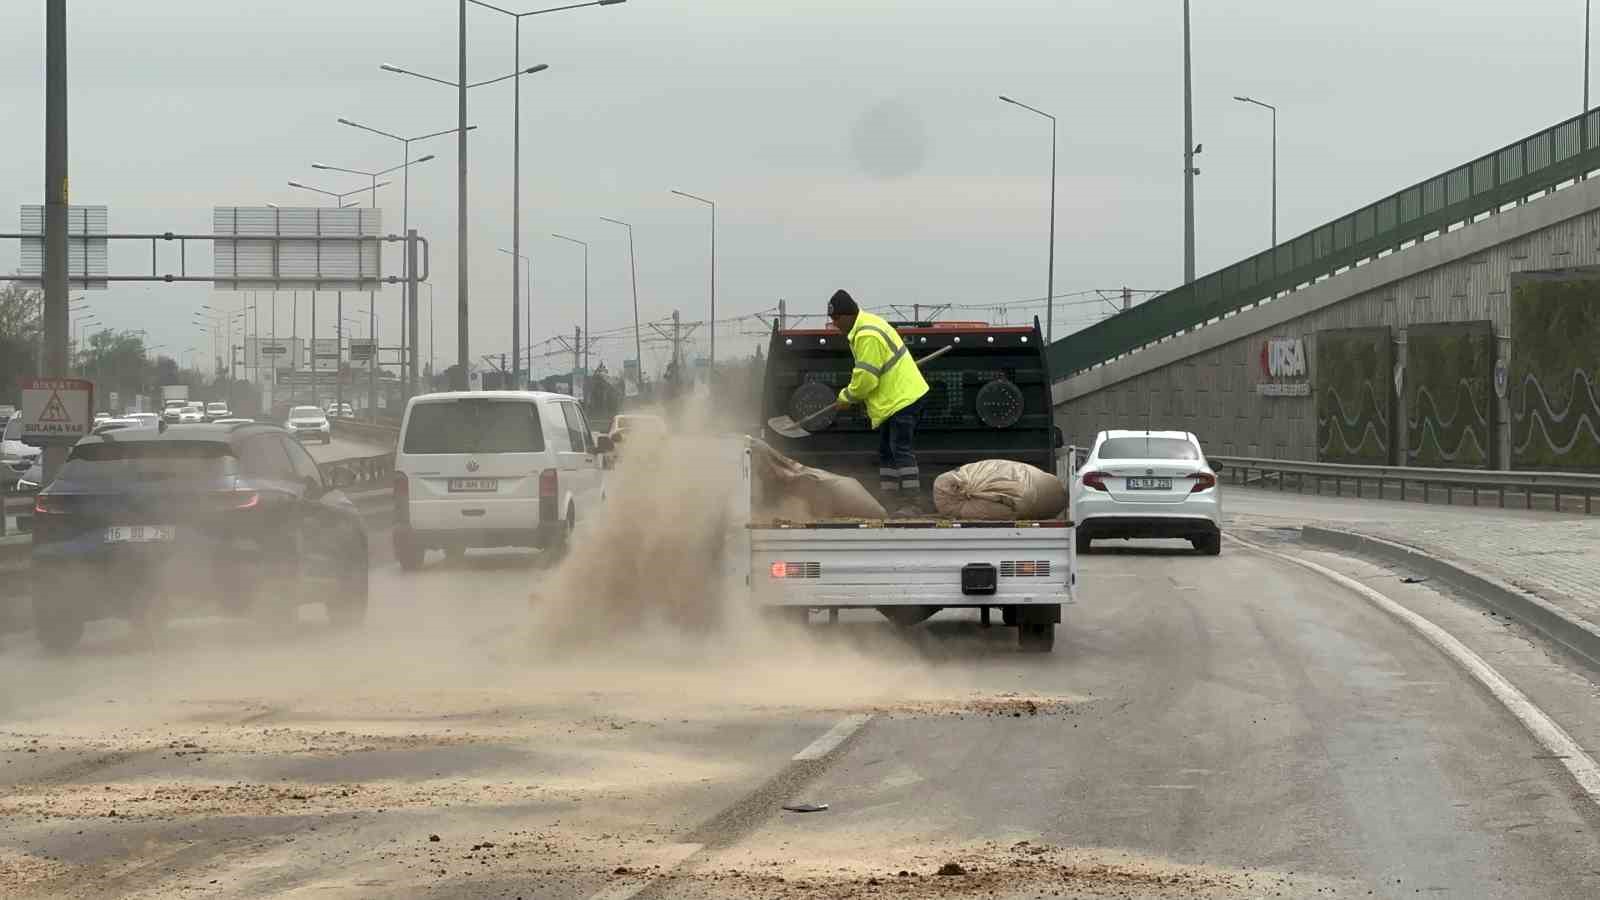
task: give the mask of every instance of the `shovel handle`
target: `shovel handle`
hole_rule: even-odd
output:
[[[797,427],[803,428],[807,425],[819,420],[826,414],[834,410],[834,406],[830,404],[816,411],[795,423]],[[915,361],[919,367],[932,361],[949,352],[953,347],[948,345],[934,351]]]

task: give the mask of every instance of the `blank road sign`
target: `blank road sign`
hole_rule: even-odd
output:
[[[337,209],[314,207],[215,207],[213,211],[213,233],[219,236],[214,242],[213,271],[216,289],[236,291],[265,290],[378,290],[381,286],[381,242],[328,239],[382,235],[382,210],[361,208]]]

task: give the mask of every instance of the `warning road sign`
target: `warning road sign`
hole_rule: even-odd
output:
[[[44,443],[73,443],[89,433],[92,421],[93,399],[93,383],[87,380],[42,378],[25,378],[20,380],[22,399],[22,435],[25,440]]]

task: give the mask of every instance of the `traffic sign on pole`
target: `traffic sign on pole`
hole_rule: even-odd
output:
[[[90,381],[78,379],[24,378],[20,380],[22,399],[21,431],[23,439],[32,443],[61,444],[70,445],[91,432],[94,384]]]

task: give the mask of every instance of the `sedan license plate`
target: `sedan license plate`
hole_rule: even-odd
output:
[[[1170,490],[1172,486],[1172,479],[1164,477],[1131,477],[1126,479],[1128,490]]]
[[[105,533],[105,543],[135,543],[172,542],[175,538],[175,526],[133,525],[107,526]]]
[[[492,478],[480,478],[470,479],[449,479],[448,484],[448,492],[496,492],[498,488],[498,479]]]

